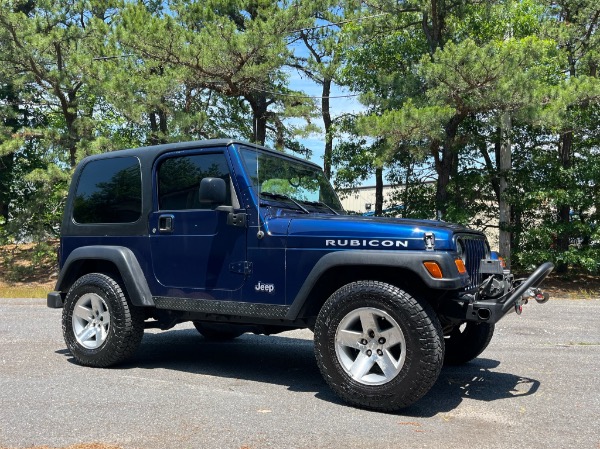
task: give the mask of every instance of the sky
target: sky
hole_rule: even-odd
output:
[[[343,97],[354,93],[343,87],[336,85],[332,85],[330,96],[330,109],[333,120],[343,114],[363,112],[366,108],[359,101],[357,96]],[[289,76],[289,89],[301,91],[305,93],[309,96],[320,97],[321,93],[321,87],[304,75],[300,74],[295,70],[290,69],[288,72]],[[322,132],[309,136],[311,137],[298,139],[302,145],[311,150],[311,161],[323,168],[324,140],[324,133]],[[375,185],[375,179],[373,175],[358,185],[362,187]],[[312,122],[323,129],[323,123],[320,115]],[[304,121],[298,120],[298,125],[301,125]],[[336,139],[334,139],[334,147],[336,144]],[[343,98],[333,98],[341,96]],[[317,97],[316,101],[320,101]],[[335,166],[333,170],[335,173]]]
[[[353,93],[343,87],[336,85],[332,85],[330,96],[331,115],[334,119],[342,114],[353,113],[358,113],[365,110],[364,106],[359,102],[356,96],[337,98],[333,97],[352,95]],[[300,73],[294,69],[288,69],[289,81],[288,87],[292,90],[304,92],[307,96],[316,97],[320,97],[321,93],[321,86],[310,80],[307,76]],[[324,141],[324,135],[322,132],[308,137],[298,139],[302,145],[311,150],[311,155],[310,160],[322,167],[323,165]],[[320,115],[314,119],[313,123],[323,129],[323,124],[322,119]],[[305,122],[299,119],[289,121],[300,126]],[[368,180],[362,185],[374,185],[374,179]],[[315,98],[315,102],[320,102],[319,98]]]

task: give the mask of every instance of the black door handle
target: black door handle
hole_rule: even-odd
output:
[[[159,232],[164,233],[172,233],[174,229],[174,216],[170,214],[166,215],[163,215],[159,216],[158,223]]]

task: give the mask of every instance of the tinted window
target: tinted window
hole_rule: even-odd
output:
[[[91,223],[128,223],[137,221],[141,215],[141,173],[138,159],[132,157],[98,160],[90,162],[84,167],[80,177],[76,192],[73,217],[76,222],[84,224]]]
[[[200,183],[203,178],[220,178],[225,181],[227,190],[227,200],[226,205],[231,205],[230,182],[229,169],[224,154],[206,154],[181,157],[175,157],[164,160],[161,164],[158,171],[159,209],[164,210],[209,209],[213,209],[218,205],[201,202],[198,195]]]
[[[344,211],[336,194],[322,171],[311,165],[269,153],[256,151],[244,148],[241,152],[247,170],[251,178],[252,187],[261,194],[261,198],[268,197],[269,194],[284,195],[301,203],[304,208],[311,212],[332,213],[332,209],[338,212]]]

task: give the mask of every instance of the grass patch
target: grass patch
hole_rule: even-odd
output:
[[[553,273],[542,282],[541,288],[549,293],[551,298],[586,300],[596,299],[600,298],[600,276],[584,274],[572,274],[568,277],[564,277]]]
[[[0,285],[0,297],[5,298],[40,298],[45,299],[49,291],[53,290],[54,285],[49,286],[42,284],[36,285]]]

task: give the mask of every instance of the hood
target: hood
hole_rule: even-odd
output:
[[[433,234],[435,241],[434,250],[454,250],[453,236],[457,233],[468,233],[482,235],[480,232],[471,230],[460,225],[438,221],[356,216],[347,215],[343,216],[319,215],[297,215],[290,219],[288,230],[288,248],[370,249],[375,250],[426,250],[425,235]]]

